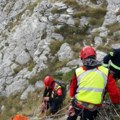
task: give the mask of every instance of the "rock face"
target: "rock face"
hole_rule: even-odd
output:
[[[120,8],[120,0],[107,0],[108,4],[107,9],[108,11],[105,17],[105,19],[103,25],[108,25],[116,22],[120,22],[120,17],[116,15],[116,10]]]
[[[54,32],[55,29],[61,28],[62,25],[66,24],[70,26],[75,26],[75,21],[72,16],[74,12],[73,8],[61,2],[57,2],[53,3],[48,0],[44,0],[40,1],[36,0],[14,0],[10,1],[4,0],[0,0],[0,56],[0,95],[4,96],[8,96],[16,92],[24,91],[20,99],[26,99],[28,92],[36,90],[35,89],[39,87],[35,85],[30,85],[28,79],[32,77],[42,70],[48,67],[47,63],[49,59],[55,57],[51,55],[50,44],[53,39],[60,42],[65,40],[63,35]],[[91,33],[95,31],[100,31],[100,36],[95,37],[95,41],[97,45],[102,45],[102,37],[106,37],[108,34],[108,29],[104,26],[116,22],[120,22],[120,16],[115,14],[115,12],[120,6],[120,0],[107,0],[108,4],[107,9],[108,11],[105,17],[104,23],[101,27],[93,29]],[[69,65],[72,66],[82,64],[79,60],[74,60],[74,53],[72,49],[69,44],[64,42],[60,47],[60,48],[54,55],[58,57],[59,61],[63,61],[65,58],[69,61],[66,68],[60,69],[65,72],[69,71]],[[79,21],[83,26],[88,24],[88,18],[83,15]],[[86,4],[92,6],[87,0],[76,0],[81,6]],[[66,10],[66,13],[56,13],[54,15],[51,11],[56,8],[59,10]],[[58,20],[59,24],[55,25],[51,22],[54,20]],[[30,71],[28,64],[34,64],[34,67]],[[97,5],[102,4],[98,2]],[[118,34],[116,32],[114,35]],[[43,85],[42,83],[39,84]]]
[[[68,60],[72,59],[73,57],[73,52],[69,45],[70,44],[64,43],[61,47],[57,54],[58,54],[58,57],[59,61]]]

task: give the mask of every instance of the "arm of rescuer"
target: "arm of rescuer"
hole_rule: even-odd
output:
[[[109,52],[103,59],[103,66],[107,68],[108,66],[109,61],[111,60],[113,56],[113,52]]]
[[[106,89],[110,97],[112,103],[115,104],[120,104],[120,90],[119,89],[116,85],[116,83],[112,75],[111,74],[108,76],[108,80],[107,84]]]
[[[55,98],[51,98],[50,96],[50,101],[52,101],[56,104],[60,104],[62,102],[62,98],[63,92],[61,88],[60,88],[58,89],[57,89],[56,93],[56,97]]]
[[[70,89],[69,90],[71,99],[73,99],[76,93],[77,85],[77,78],[75,72],[74,75],[73,74],[72,79],[70,83]]]
[[[73,75],[70,83],[69,94],[70,92],[71,101],[69,102],[72,102],[72,100],[74,97],[76,93],[77,85],[77,78],[75,72],[74,75]],[[75,110],[71,103],[69,104],[71,104],[68,109],[67,112],[68,115],[70,116],[74,116],[75,114]]]

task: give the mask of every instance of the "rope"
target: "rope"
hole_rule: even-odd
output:
[[[57,114],[67,108],[70,104],[69,104],[67,105],[63,108],[57,112],[53,115],[46,116],[47,109],[45,112],[45,115],[43,117],[39,118],[33,118],[33,120],[41,120],[49,118],[53,117],[52,118],[59,116],[65,115],[67,113],[63,113]]]
[[[61,116],[67,114],[65,113],[60,113],[62,114],[52,115],[39,118],[33,118],[33,120],[41,120],[53,117],[56,117]]]
[[[54,114],[54,115],[59,113],[61,111],[68,107],[70,104],[67,105],[63,108],[59,110],[59,111]]]

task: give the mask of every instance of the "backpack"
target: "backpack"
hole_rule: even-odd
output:
[[[14,120],[27,120],[29,119],[25,116],[21,115],[16,115],[11,119]]]
[[[63,90],[63,96],[62,94],[63,101],[65,99],[67,91],[66,89],[66,85],[63,81],[59,80],[55,80],[56,83],[60,86],[61,86],[62,92]]]

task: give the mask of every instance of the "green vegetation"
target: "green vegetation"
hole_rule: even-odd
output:
[[[74,9],[75,11],[73,15],[74,20],[76,25],[70,26],[67,24],[63,24],[61,28],[59,29],[55,29],[55,33],[59,33],[64,37],[64,41],[61,41],[53,40],[49,46],[51,50],[52,58],[48,58],[47,65],[49,67],[42,70],[28,80],[31,85],[34,85],[37,81],[42,80],[43,80],[46,75],[52,75],[54,78],[59,79],[69,84],[72,76],[74,73],[75,68],[71,68],[71,71],[67,72],[68,73],[56,72],[60,70],[62,69],[60,68],[66,67],[66,65],[68,61],[66,59],[62,61],[59,61],[57,57],[55,57],[55,55],[60,48],[61,45],[65,42],[69,43],[71,48],[75,53],[74,58],[78,58],[79,56],[78,52],[79,53],[81,46],[83,46],[83,39],[87,45],[89,45],[93,42],[93,38],[98,35],[99,35],[99,31],[97,31],[90,36],[89,29],[90,28],[101,26],[103,22],[105,14],[106,14],[106,7],[105,5],[97,8],[92,8],[88,6],[82,6],[77,3],[76,0],[62,0],[63,2]],[[0,98],[0,105],[5,105],[5,109],[1,115],[3,116],[0,119],[5,120],[7,120],[15,114],[18,113],[23,113],[26,115],[33,115],[35,109],[39,106],[41,101],[39,100],[38,95],[43,94],[40,92],[44,92],[41,90],[37,90],[34,92],[29,94],[28,99],[23,101],[19,99],[21,93],[18,95],[13,95],[7,98],[1,97]],[[25,10],[20,13],[16,16],[16,20],[14,23],[12,20],[7,24],[6,29],[10,30],[17,25],[20,21],[23,14],[26,10],[30,10],[30,14],[31,16],[34,10],[34,9],[41,0],[36,0],[33,4],[29,4]],[[32,58],[27,64],[23,65],[18,65],[14,70],[14,74],[16,74],[20,72],[23,68],[28,68],[28,71],[32,71],[36,64],[33,60]],[[113,24],[106,27],[110,30],[109,34],[111,38],[112,37],[114,32],[120,29],[120,26],[117,22]],[[80,19],[83,15],[84,16],[88,18],[88,20],[89,24],[82,26],[80,24]],[[106,52],[110,51],[112,49],[108,46],[100,46],[96,49]],[[60,10],[56,8],[54,8],[50,11],[54,14],[57,13],[61,14],[66,12],[66,9]],[[59,23],[58,20],[53,19],[55,20],[52,21],[53,25],[57,25]],[[114,40],[120,40],[120,35],[116,35],[115,37],[114,35]],[[41,39],[45,39],[47,34],[46,32],[42,35]],[[68,100],[69,98],[68,97],[65,101],[64,105],[68,104]],[[97,0],[89,0],[93,3],[96,4]],[[9,46],[9,44],[5,42],[5,46]],[[7,37],[8,36],[4,33],[3,37]],[[104,38],[104,44],[107,38]],[[117,14],[118,15],[120,14],[120,10]]]
[[[9,97],[8,98],[4,97],[0,97],[0,106],[4,105],[5,107],[5,108],[1,114],[0,116],[0,120],[11,120],[11,118],[15,115],[19,113],[25,115],[33,115],[35,109],[39,106],[41,101],[38,97],[39,94],[40,96],[41,92],[44,92],[40,89],[37,90],[37,91],[30,93],[29,94],[28,98],[30,99],[24,100],[20,100],[20,97],[21,93],[18,94],[18,93],[14,95],[12,95]]]
[[[111,47],[107,46],[103,46],[101,44],[100,47],[99,45],[97,49],[101,51],[103,51],[107,53],[110,51],[111,51]]]
[[[81,6],[81,9],[73,14],[73,16],[74,18],[79,17],[80,18],[82,16],[91,17],[99,19],[100,18],[104,16],[105,16],[106,12],[107,12],[106,7],[90,8],[92,7],[86,6]]]
[[[48,63],[48,68],[42,70],[35,75],[28,79],[29,83],[30,84],[34,85],[37,81],[42,80],[43,80],[46,75],[50,75],[54,76],[54,72],[55,74],[55,76],[59,76],[60,78],[60,74],[58,73],[57,75],[55,72],[56,70],[60,70],[64,65],[65,68],[67,61],[68,60],[59,61],[58,58],[53,59],[52,61],[48,60],[49,62],[48,61],[49,65]]]
[[[75,44],[77,42],[81,42],[79,41],[83,40],[81,36],[84,36],[84,39],[86,34],[87,34],[87,30],[89,29],[89,25],[81,26],[83,27],[74,26],[70,26],[66,24],[64,24],[60,29],[56,29],[55,32],[58,33],[62,34],[62,36],[66,39],[64,40],[71,44]]]
[[[89,24],[95,26],[95,25],[97,26],[95,27],[100,26],[103,24],[104,18],[102,16],[100,19],[94,18],[90,18],[89,20]]]
[[[54,64],[54,69],[57,70],[59,70],[63,67],[65,67],[68,61],[65,59],[61,61],[57,61],[55,65]]]
[[[63,66],[65,67],[67,62],[68,62],[66,59],[62,61],[60,61],[59,62],[58,57],[53,58],[55,59],[49,60],[48,61],[48,70],[50,74],[53,74],[56,70],[60,70]]]
[[[52,22],[53,25],[57,25],[59,22],[57,19],[53,19]]]
[[[97,4],[97,1],[95,0],[91,0],[89,1],[95,4]]]
[[[22,66],[17,66],[14,70],[14,74],[16,74],[20,72],[23,68]]]
[[[39,2],[40,4],[41,0],[36,0],[32,5],[31,3],[27,6],[26,10],[29,10],[31,12],[31,16],[32,14],[34,9],[38,4]]]
[[[31,58],[29,62],[24,65],[19,65],[21,64],[15,63],[18,65],[14,70],[14,75],[18,73],[24,68],[28,68],[28,71],[32,71],[32,70],[35,66],[36,63],[34,62],[32,58]]]
[[[51,50],[51,54],[54,55],[57,53],[63,43],[63,41],[57,41],[55,40],[51,42],[50,46],[49,46]]]
[[[60,34],[64,37],[65,41],[69,43],[70,45],[74,45],[78,42],[82,44],[83,40],[88,39],[89,39],[88,36],[88,31],[91,26],[96,27],[101,26],[103,23],[104,17],[106,13],[106,10],[107,12],[105,5],[103,8],[103,6],[96,8],[92,8],[88,6],[84,5],[83,6],[79,5],[76,1],[72,0],[68,1],[64,0],[62,1],[66,3],[64,4],[71,5],[69,4],[73,5],[71,7],[75,6],[74,7],[75,13],[74,11],[73,17],[75,21],[75,25],[71,26],[68,25],[64,23],[60,29],[55,29],[55,32]],[[83,17],[82,16],[88,17],[88,20],[89,24],[82,26],[80,26],[80,22],[79,18]],[[53,24],[56,25],[58,24],[58,21],[57,20],[53,20]],[[96,33],[92,34],[95,36],[95,34],[98,34]]]
[[[28,79],[29,83],[29,84],[34,85],[37,81],[42,80],[43,80],[44,77],[48,74],[49,74],[49,70],[47,68],[45,69],[44,69],[39,72],[35,75]]]
[[[66,9],[63,9],[53,8],[51,11],[52,14],[59,13],[60,14],[64,13]]]
[[[79,9],[80,6],[79,5],[76,1],[77,0],[62,0],[63,2],[74,9]]]
[[[115,31],[120,30],[120,24],[117,22],[110,25],[105,26],[109,29],[109,33],[108,33],[111,37]]]
[[[69,84],[72,77],[73,73],[74,75],[75,69],[70,69],[72,70],[68,72],[63,75],[62,79],[63,81],[67,81]]]
[[[1,119],[4,120],[8,120],[8,118],[12,116],[17,113],[17,112],[22,110],[22,107],[21,107],[19,98],[19,94],[17,93],[16,95],[12,95],[8,98],[0,97],[0,105],[4,105],[5,107],[5,108],[1,115]]]
[[[36,64],[33,60],[32,57],[31,59],[26,65],[27,68],[28,66],[28,71],[32,71]]]

